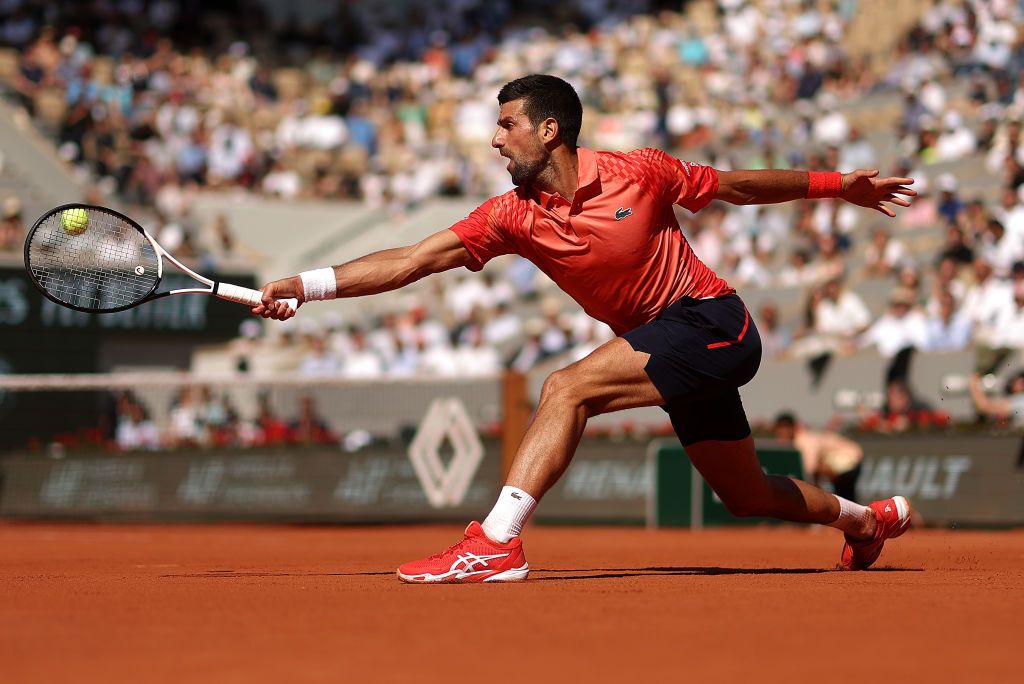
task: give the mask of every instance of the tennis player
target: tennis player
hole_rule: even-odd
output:
[[[862,506],[795,479],[762,473],[737,388],[753,379],[762,357],[759,334],[736,290],[699,260],[681,233],[672,204],[697,212],[716,199],[739,205],[834,197],[894,217],[893,206],[909,207],[912,178],[878,178],[878,171],[858,170],[848,174],[781,170],[723,171],[677,159],[657,149],[646,148],[627,153],[595,151],[576,145],[582,119],[581,101],[569,83],[551,75],[531,75],[507,83],[498,94],[500,109],[492,145],[506,158],[515,189],[483,203],[465,219],[411,246],[380,251],[333,268],[318,269],[267,284],[254,314],[282,320],[295,313],[275,300],[294,297],[300,302],[374,294],[397,289],[431,274],[463,266],[477,272],[493,257],[514,252],[532,261],[593,317],[608,324],[618,336],[579,361],[553,373],[544,383],[539,405],[495,505],[482,523],[470,522],[461,541],[439,553],[398,567],[399,579],[412,583],[511,581],[526,579],[529,569],[519,534],[544,494],[568,468],[589,417],[632,407],[663,406],[691,461],[733,514],[829,525],[846,533],[839,566],[848,569],[868,568],[877,558],[885,541],[904,533],[910,520],[910,504],[901,496]]]

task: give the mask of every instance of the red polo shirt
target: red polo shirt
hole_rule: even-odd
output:
[[[684,296],[696,298],[721,296],[735,291],[697,258],[683,236],[671,207],[675,203],[695,213],[714,200],[718,187],[718,173],[711,167],[683,162],[657,149],[646,148],[627,153],[607,152],[578,148],[579,184],[573,202],[529,188],[518,188],[488,200],[452,228],[475,259],[470,270],[479,270],[490,258],[514,252],[530,260],[596,319],[605,322],[619,335],[656,318],[668,305]]]

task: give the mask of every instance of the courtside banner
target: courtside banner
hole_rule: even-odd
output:
[[[432,505],[406,454],[400,449],[372,449],[353,454],[326,448],[296,448],[207,453],[185,452],[66,458],[57,461],[41,457],[10,457],[0,461],[3,479],[0,516],[38,518],[303,520],[333,522],[463,521],[487,511],[499,489],[499,450],[493,442],[471,475],[458,501],[446,501],[443,507]]]
[[[51,459],[41,456],[14,455],[0,460],[0,515],[8,517],[194,520],[290,520],[334,522],[396,522],[465,521],[486,515],[500,488],[500,443],[483,439],[481,457],[466,461],[467,470],[456,476],[459,460],[455,453],[435,460],[432,468],[425,468],[419,448],[386,447],[369,449],[352,454],[325,447],[267,449],[243,451],[149,453]],[[536,518],[541,522],[644,523],[650,477],[644,456],[646,442],[585,440],[567,473],[542,501]],[[424,470],[443,469],[432,478],[424,476]]]
[[[857,484],[858,501],[864,503],[897,495],[908,496],[926,525],[949,527],[963,526],[1000,527],[1024,525],[1024,468],[1021,435],[857,435],[852,437],[862,446],[865,454]],[[726,512],[693,468],[678,443],[668,440],[653,443],[649,455],[653,476],[648,522],[654,526],[686,526],[695,527],[742,523]],[[765,472],[796,476],[800,474],[799,456],[795,451],[776,448],[769,442],[758,442],[758,455]]]
[[[907,496],[928,525],[949,526],[1024,526],[1024,462],[1022,458],[1023,437],[1018,433],[1004,436],[954,435],[942,436],[857,436],[865,455],[857,485],[858,498],[864,502],[901,494]]]

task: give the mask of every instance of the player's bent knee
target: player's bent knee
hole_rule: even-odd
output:
[[[541,392],[541,402],[550,402],[554,401],[561,402],[568,401],[574,403],[580,403],[584,398],[579,393],[570,391],[574,384],[571,372],[564,369],[551,373],[544,381]]]
[[[587,383],[583,382],[579,374],[570,368],[556,371],[547,377],[542,387],[541,400],[564,402],[582,406],[591,398],[587,389]]]

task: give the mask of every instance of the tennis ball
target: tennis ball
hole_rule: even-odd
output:
[[[77,208],[63,211],[61,214],[61,226],[66,233],[73,236],[81,235],[87,229],[89,220],[87,212],[83,209]]]

